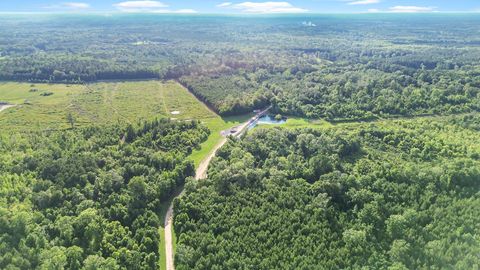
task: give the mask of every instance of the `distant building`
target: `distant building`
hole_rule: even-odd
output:
[[[309,27],[316,27],[316,24],[315,24],[310,21],[309,22],[305,21],[301,23],[303,24],[302,25]]]

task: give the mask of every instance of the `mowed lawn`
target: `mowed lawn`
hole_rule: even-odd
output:
[[[249,120],[254,114],[250,114],[239,116],[224,117],[222,118],[218,116],[214,118],[206,119],[202,119],[202,123],[210,129],[211,133],[207,140],[201,144],[201,148],[197,150],[194,150],[190,157],[194,161],[196,168],[206,156],[211,153],[214,147],[220,142],[222,138],[221,131],[237,126]]]

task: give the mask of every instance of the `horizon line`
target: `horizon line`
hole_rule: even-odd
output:
[[[478,14],[480,11],[472,10],[474,11],[446,11],[424,12],[401,12],[381,11],[371,12],[367,11],[359,12],[313,12],[291,13],[226,13],[200,12],[184,13],[166,12],[162,13],[150,12],[133,12],[111,11],[0,11],[0,15],[7,14],[11,15],[32,14],[46,15],[50,14],[63,15],[88,15],[92,14],[101,15],[109,15],[113,14],[118,15],[170,15],[186,16],[207,15],[243,15],[251,16],[280,15],[329,15],[327,14],[336,15],[363,14],[389,14],[408,15],[445,14]]]

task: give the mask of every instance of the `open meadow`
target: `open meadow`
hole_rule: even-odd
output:
[[[63,129],[71,127],[67,115],[72,114],[75,127],[120,122],[134,123],[140,120],[146,120],[154,118],[165,117],[182,120],[187,119],[205,119],[217,117],[207,109],[183,88],[174,82],[143,81],[141,82],[106,82],[80,85],[76,84],[40,84],[18,83],[0,83],[0,101],[18,105],[2,112],[0,116],[0,124],[3,130],[28,131],[32,130]]]
[[[178,83],[171,81],[152,81],[118,82],[104,82],[88,84],[35,84],[10,82],[0,83],[0,100],[16,106],[0,112],[0,124],[2,132],[21,131],[56,130],[72,128],[67,115],[72,115],[74,127],[80,127],[94,125],[106,125],[110,123],[129,123],[134,124],[140,121],[158,118],[169,118],[173,120],[198,120],[205,124],[211,131],[208,140],[201,144],[201,148],[194,151],[191,156],[196,165],[211,151],[221,138],[221,131],[235,126],[248,119],[251,115],[228,117],[221,117],[213,112]]]

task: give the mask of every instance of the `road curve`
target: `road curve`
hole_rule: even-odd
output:
[[[173,218],[173,200],[169,207],[166,213],[164,227],[165,238],[166,262],[166,270],[175,270],[174,263],[173,238],[172,234]],[[218,142],[209,154],[200,164],[196,170],[195,180],[199,180],[206,179],[208,167],[211,161],[216,154],[219,149],[229,140],[225,137],[223,137],[220,142]],[[242,136],[248,129],[248,127],[254,123],[272,107],[268,107],[268,108],[258,113],[248,121],[234,128],[235,132],[231,133],[229,129],[229,131],[221,132],[237,138]],[[183,193],[183,190],[179,195],[180,197]]]
[[[172,234],[173,218],[173,200],[167,211],[165,218],[164,230],[165,234],[165,239],[166,261],[166,270],[174,270],[174,263],[173,240]],[[208,165],[215,155],[218,149],[219,149],[227,142],[227,138],[222,138],[222,140],[217,144],[209,155],[201,162],[196,171],[195,179],[198,180],[205,179],[207,175]],[[183,195],[183,190],[182,192],[179,196]]]

